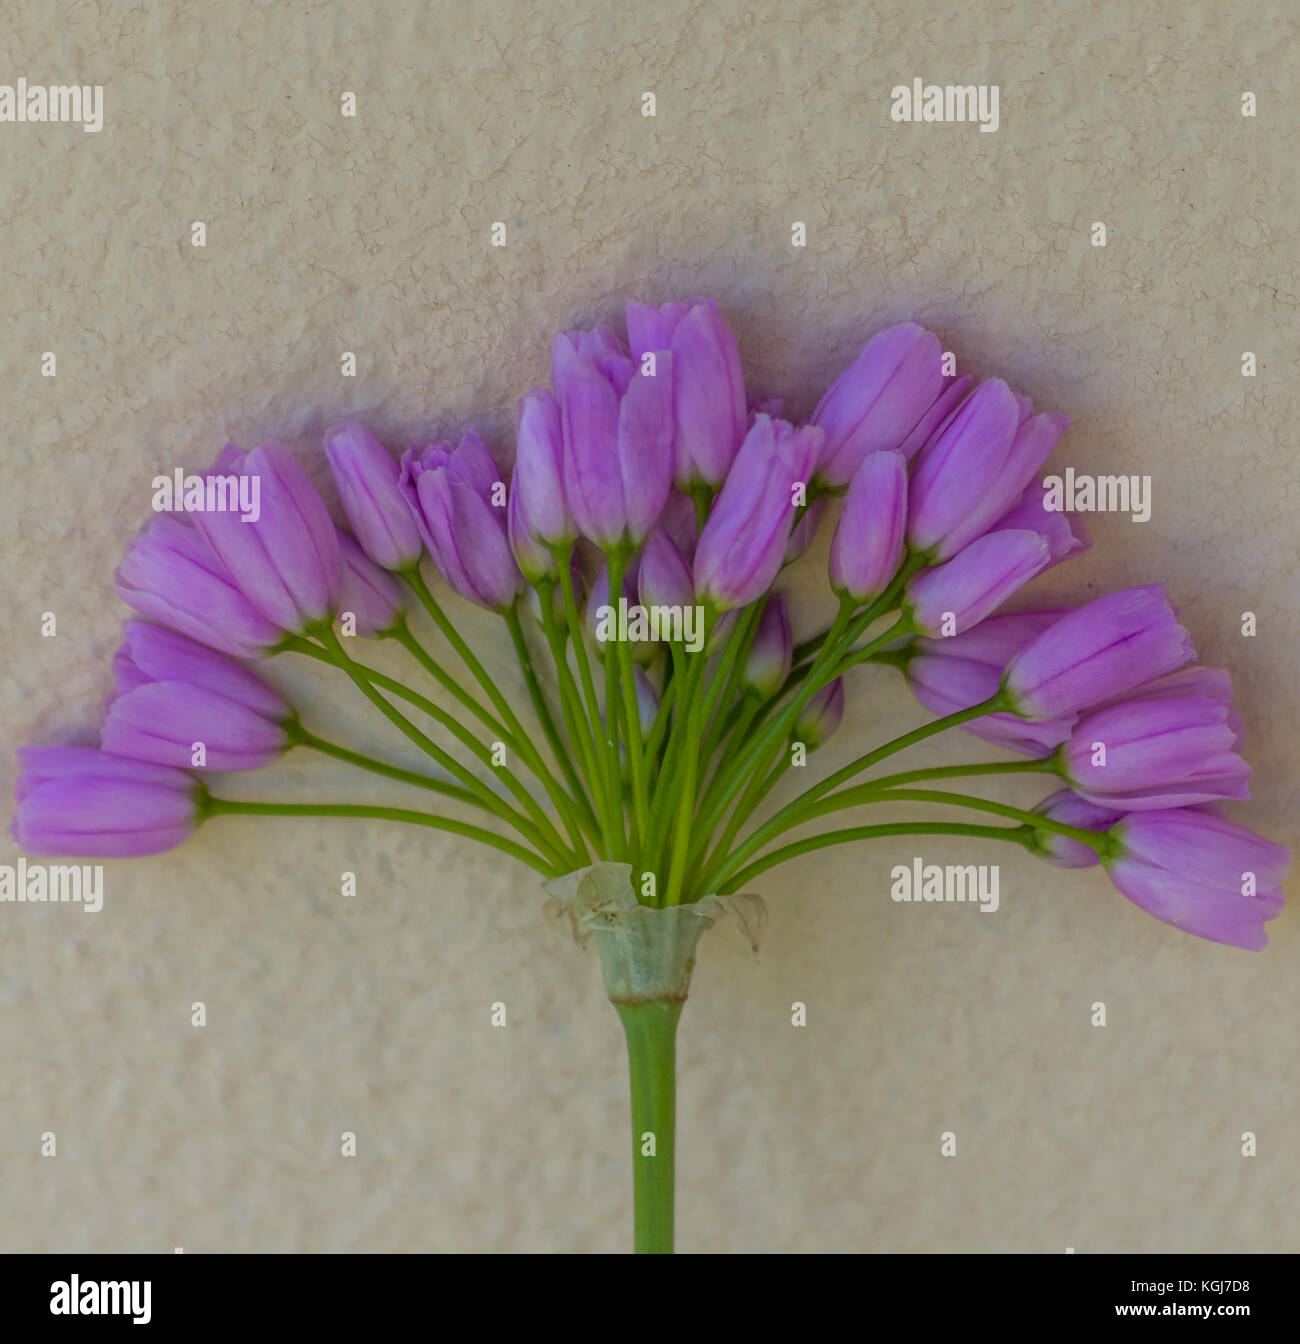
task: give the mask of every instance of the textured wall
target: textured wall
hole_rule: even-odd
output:
[[[4,790],[12,783],[12,743],[93,737],[122,616],[109,577],[162,469],[203,467],[221,444],[278,435],[320,464],[319,431],[344,413],[362,413],[392,442],[474,421],[507,444],[513,398],[546,374],[548,335],[560,325],[617,318],[622,299],[714,294],[736,326],[753,383],[804,413],[869,332],[908,316],[935,327],[969,372],[999,374],[1075,423],[1055,461],[1086,471],[1151,474],[1152,519],[1091,518],[1095,550],[1036,585],[1039,596],[1076,599],[1127,582],[1167,579],[1206,661],[1234,669],[1254,764],[1256,801],[1233,814],[1293,844],[1297,769],[1296,329],[1295,18],[1291,5],[1144,4],[656,4],[113,5],[19,1],[7,13],[2,80],[105,85],[105,128],[0,124],[5,429],[0,536]],[[182,851],[109,867],[105,910],[0,905],[2,1250],[607,1250],[629,1243],[630,1201],[622,1043],[594,964],[544,926],[532,876],[467,844],[353,823],[216,821]],[[816,855],[762,880],[771,926],[758,962],[725,925],[707,936],[681,1037],[679,1243],[686,1251],[1298,1249],[1295,1055],[1297,917],[1285,910],[1261,955],[1194,941],[1133,909],[1096,873],[1066,874],[1011,854],[904,841]],[[1002,863],[1002,911],[892,905],[887,873],[914,855]],[[1000,129],[891,122],[888,90],[912,80],[1000,85]],[[814,766],[828,769],[923,715],[891,673],[859,675],[847,725]],[[342,716],[355,739],[405,761],[407,745],[320,675],[276,665],[316,725]],[[320,760],[294,759],[238,788],[250,796],[339,796],[345,776]],[[508,645],[494,621],[457,605],[455,614],[515,695]],[[801,570],[803,630],[825,610],[822,544]],[[917,763],[989,754],[965,738],[915,753]],[[1032,803],[1042,789],[1024,780],[1003,796]],[[957,1132],[958,1157],[939,1157],[941,1131]],[[508,1003],[509,1027],[488,1025],[493,1000]],[[358,377],[340,378],[341,351],[358,354]],[[337,894],[342,870],[359,874],[357,896]],[[341,1131],[358,1134],[358,1157],[339,1156]],[[808,1003],[808,1027],[790,1026],[791,1001]],[[1258,613],[1258,637],[1240,637],[1242,611]]]

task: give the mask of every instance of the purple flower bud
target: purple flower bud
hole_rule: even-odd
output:
[[[1021,404],[1004,382],[993,380],[980,385],[963,403],[940,434],[928,444],[918,459],[910,487],[908,538],[914,549],[932,554],[936,560],[945,560],[985,533],[1015,504],[1069,425],[1067,416],[1043,415],[1020,421]]]
[[[743,691],[766,701],[777,694],[790,674],[793,660],[793,639],[786,601],[779,593],[769,598],[762,611],[742,676]]]
[[[844,711],[844,692],[842,678],[837,678],[808,699],[797,716],[792,736],[793,740],[803,742],[810,751],[824,744],[840,725]]]
[[[920,653],[960,657],[989,665],[1001,675],[1010,659],[1030,642],[1069,612],[1071,608],[1038,608],[1017,612],[1002,613],[987,619],[963,634],[939,639],[923,638],[915,640],[915,647]]]
[[[988,699],[999,689],[1002,668],[1000,664],[989,664],[961,656],[921,653],[908,659],[905,669],[909,687],[918,701],[934,715],[941,717],[970,708]],[[1033,724],[1009,714],[997,713],[982,716],[962,725],[965,730],[988,742],[1033,758],[1045,758],[1067,739],[1074,723],[1073,716]],[[952,640],[917,641],[928,644],[958,643],[963,636],[956,636]]]
[[[1081,829],[1099,832],[1109,830],[1124,814],[1119,810],[1101,806],[1080,797],[1069,789],[1063,789],[1045,799],[1033,810],[1051,820]],[[1035,840],[1035,852],[1057,866],[1071,869],[1095,866],[1100,862],[1097,850],[1081,841],[1047,831],[1038,831]]]
[[[288,737],[281,722],[266,717],[222,695],[179,680],[144,684],[114,699],[106,715],[101,736],[105,750],[124,757],[183,768],[229,771],[256,770],[273,762],[288,746]],[[201,759],[194,758],[201,747]]]
[[[783,565],[787,566],[802,556],[812,543],[828,502],[825,496],[812,501],[795,524],[790,534],[783,559]]]
[[[991,616],[966,632],[946,638],[919,638],[912,642],[910,657],[904,669],[911,689],[920,703],[940,717],[971,707],[991,697],[997,689],[1009,659],[1030,641],[1058,620],[1068,609],[1039,609]],[[1073,715],[1031,724],[1010,714],[987,715],[962,725],[963,730],[992,743],[1032,757],[1044,758],[1067,739],[1077,718]]]
[[[577,609],[582,612],[584,604],[585,579],[576,550],[570,556],[570,573]],[[551,597],[551,608],[556,624],[562,634],[567,629],[562,587],[556,578]],[[539,626],[544,625],[541,590],[536,587],[528,586],[525,596],[529,610]]]
[[[781,569],[795,514],[795,485],[807,485],[822,442],[821,430],[809,426],[796,431],[790,424],[760,415],[747,435],[698,541],[694,563],[696,592],[718,611],[747,605],[765,592]]]
[[[830,552],[829,569],[832,590],[862,606],[877,597],[888,587],[902,562],[907,506],[907,470],[905,460],[895,452],[880,452],[869,455],[851,479]]]
[[[1045,508],[1043,489],[1040,483],[1035,482],[1027,486],[1016,503],[992,526],[991,531],[1008,530],[1034,530],[1048,542],[1051,566],[1091,548],[1091,538],[1078,520],[1077,516]]]
[[[915,630],[926,635],[959,634],[980,621],[1049,564],[1048,543],[1037,533],[1025,531],[1004,531],[982,536],[963,549],[955,558],[915,576],[907,586],[905,608],[909,610]]]
[[[1248,798],[1249,766],[1234,752],[1235,732],[1228,722],[1228,707],[1204,696],[1185,695],[1140,698],[1091,713],[1080,722],[1060,754],[1065,777],[1079,795],[1091,801],[1128,811],[1159,810],[1230,798]]]
[[[660,696],[648,676],[641,667],[637,666],[633,668],[633,679],[635,690],[640,728],[643,739],[647,737],[653,728],[659,708]]]
[[[747,429],[747,411],[741,362],[735,336],[710,299],[696,299],[655,308],[631,302],[627,303],[627,321],[632,357],[638,361],[648,352],[670,350],[672,361],[674,448],[673,482],[684,489],[698,483],[718,488],[725,478]]]
[[[956,412],[973,380],[970,375],[949,377],[941,394],[897,450],[908,462],[933,439],[943,432]]]
[[[657,521],[669,494],[673,464],[673,359],[667,350],[656,351],[655,374],[642,373],[606,328],[584,333],[560,333],[552,343],[552,375],[562,414],[564,493],[579,531],[604,550],[624,544],[639,545]]]
[[[422,537],[399,486],[400,465],[365,426],[350,422],[334,426],[325,432],[324,444],[344,510],[352,530],[365,553],[377,565],[392,571],[402,571],[417,566],[423,553]]]
[[[941,371],[942,351],[938,338],[914,323],[891,326],[872,338],[821,399],[811,420],[825,432],[825,445],[817,469],[817,482],[832,489],[846,486],[869,453],[899,449],[943,392],[945,380]]]
[[[36,747],[21,751],[17,806],[11,826],[11,834],[24,853],[62,857],[134,857],[162,852],[182,844],[198,825],[198,785],[183,771],[112,756],[92,749]]]
[[[120,696],[150,682],[184,682],[218,694],[266,718],[283,719],[290,715],[289,707],[279,694],[259,675],[232,659],[171,630],[134,619],[123,627],[123,642],[113,660],[115,694]]]
[[[256,478],[260,484],[261,510],[256,521],[246,521],[236,512],[197,512],[196,524],[240,590],[265,617],[287,632],[299,633],[307,627],[331,619],[337,607],[342,565],[335,527],[324,504],[300,463],[284,446],[271,441],[224,464],[225,473]]]
[[[1179,623],[1160,585],[1130,588],[1106,595],[1068,613],[1019,652],[1008,666],[1004,684],[1011,697],[1011,710],[1023,718],[1040,720],[1068,714],[1109,699],[1191,662],[1195,656],[1189,635]]]
[[[635,662],[646,664],[653,662],[658,647],[650,641],[631,637],[630,629],[634,608],[638,601],[639,555],[634,557],[623,576],[621,604],[610,599],[608,566],[602,566],[591,586],[587,602],[585,619],[597,656],[603,659],[606,653],[606,630],[616,639],[627,624],[631,657]]]
[[[1234,705],[1230,674],[1225,670],[1192,665],[1145,683],[1134,690],[1096,707],[1107,708],[1112,704],[1159,697],[1190,695],[1205,697],[1224,707],[1226,711],[1225,721],[1232,732],[1234,749],[1239,749],[1244,739],[1244,724]]]
[[[1280,911],[1284,900],[1282,885],[1290,865],[1290,852],[1237,825],[1196,807],[1176,810],[1137,812],[1117,823],[1112,832],[1119,855],[1105,862],[1112,880],[1122,894],[1158,919],[1202,938],[1254,950],[1262,949],[1268,940],[1263,925]]]
[[[692,568],[664,528],[658,526],[648,537],[640,557],[638,573],[638,591],[641,604],[647,608],[655,606],[685,608],[695,604],[695,595]]]
[[[350,632],[365,638],[371,638],[388,634],[397,624],[404,610],[405,594],[402,587],[388,570],[375,564],[351,536],[340,531],[339,540],[343,562],[343,569],[340,600],[340,617],[345,619],[350,612],[355,625]]]
[[[151,521],[129,547],[115,576],[115,590],[119,597],[137,612],[185,634],[210,647],[240,658],[261,657],[281,641],[284,632],[251,604],[202,535],[192,527],[166,515]]]
[[[699,533],[695,504],[690,497],[676,490],[672,490],[661,514],[658,523],[668,534],[681,553],[689,560],[693,559]]]
[[[19,768],[15,789],[15,798],[19,803],[42,784],[72,776],[111,780],[124,780],[177,790],[187,794],[194,792],[196,786],[193,778],[182,770],[125,759],[92,747],[38,745],[19,748],[17,754]]]
[[[509,540],[520,568],[531,585],[558,577],[558,566],[551,549],[574,541],[577,531],[565,497],[563,485],[563,445],[559,404],[547,389],[530,390],[518,403],[516,421],[516,461],[509,502]]]
[[[454,449],[449,442],[423,446],[414,445],[403,455],[399,483],[442,577],[461,597],[490,610],[505,612],[513,603],[521,588],[521,578],[507,539],[505,486],[493,457],[474,430],[469,429]]]

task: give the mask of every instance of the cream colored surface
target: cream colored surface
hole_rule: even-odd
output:
[[[654,4],[114,5],[19,2],[6,16],[2,81],[103,83],[106,128],[0,124],[6,418],[0,548],[5,666],[0,786],[12,785],[12,744],[94,736],[123,610],[109,588],[124,541],[145,517],[154,473],[203,467],[223,442],[282,437],[320,468],[319,432],[344,414],[364,415],[392,445],[473,422],[507,446],[514,398],[545,375],[555,328],[618,318],[622,299],[714,294],[738,330],[752,384],[804,414],[869,333],[909,316],[936,328],[968,372],[1001,375],[1075,423],[1054,461],[1082,471],[1152,475],[1152,520],[1090,519],[1096,549],[1037,585],[1042,598],[1076,600],[1125,583],[1167,580],[1206,662],[1234,670],[1258,795],[1233,815],[1292,845],[1297,798],[1297,325],[1295,11],[1289,4]],[[630,1244],[630,1187],[623,1046],[594,964],[544,926],[532,875],[468,844],[358,823],[219,821],[172,855],[110,865],[104,911],[1,905],[0,1250],[606,1251]],[[1298,1250],[1297,915],[1286,909],[1258,956],[1193,940],[1139,913],[1096,873],[1064,874],[1010,852],[907,841],[816,855],[758,882],[772,917],[758,962],[725,925],[706,936],[680,1042],[679,1246],[685,1251]],[[1002,863],[1002,911],[892,905],[887,873],[912,857]],[[1000,130],[890,122],[889,89],[912,80],[1000,85]],[[923,716],[891,673],[858,676],[846,726],[809,768],[827,770]],[[325,676],[283,662],[272,673],[306,703],[305,718],[406,761],[405,743]],[[270,797],[392,796],[302,755],[228,792]],[[496,622],[458,605],[455,612],[513,696],[523,692]],[[798,572],[802,632],[824,611],[824,541]],[[917,763],[988,755],[965,737],[915,754]],[[357,379],[339,377],[341,352],[357,353]]]

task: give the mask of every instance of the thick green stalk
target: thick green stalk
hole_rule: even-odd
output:
[[[637,1254],[671,1254],[674,1247],[675,1126],[675,1036],[683,1004],[679,1001],[643,1001],[614,1004],[625,1031],[629,1064],[633,1153],[634,1223],[634,1249]]]

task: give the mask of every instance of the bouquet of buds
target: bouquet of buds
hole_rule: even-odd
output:
[[[519,401],[512,480],[472,429],[456,443],[413,444],[398,461],[359,423],[331,428],[324,444],[350,531],[339,528],[298,460],[279,443],[223,451],[204,478],[206,507],[152,521],[126,552],[115,590],[143,619],[127,622],[99,747],[24,748],[12,834],[29,853],[118,857],[163,852],[222,814],[352,817],[422,826],[484,843],[544,876],[551,913],[598,947],[607,989],[625,1028],[631,1072],[636,1250],[673,1249],[674,1037],[701,932],[728,911],[756,938],[762,903],[744,891],[770,869],[822,847],[899,834],[957,835],[1015,844],[1062,868],[1103,864],[1120,893],[1161,920],[1201,937],[1257,950],[1280,906],[1289,853],[1221,815],[1219,802],[1249,796],[1227,672],[1195,666],[1192,644],[1160,586],[1136,586],[1069,609],[998,610],[1033,578],[1089,544],[1068,515],[1050,509],[1039,472],[1068,425],[1000,382],[946,376],[938,338],[912,323],[879,332],[826,392],[807,425],[788,424],[775,402],[748,403],[734,334],[711,301],[627,306],[627,342],[603,326],[554,338],[552,390],[533,389]],[[376,759],[316,733],[249,663],[287,653],[311,658],[339,672],[429,760],[419,771]],[[816,781],[773,813],[765,799],[842,721],[847,673],[872,666],[899,670],[932,718]],[[433,797],[425,807],[242,801],[206,779],[267,766],[290,747],[308,747]],[[779,581],[840,497],[827,577],[839,605],[828,627],[796,644]],[[504,620],[532,705],[512,705],[485,669],[421,570],[426,553],[447,589]],[[1015,758],[882,774],[874,768],[913,744],[959,726]],[[1058,786],[1031,812],[937,785],[939,781],[1014,773],[1054,775]],[[417,689],[353,656],[355,637],[394,640],[432,685]],[[927,819],[809,829],[809,824],[877,804],[917,803]],[[257,517],[219,506],[222,490],[239,499],[247,477],[258,485]],[[420,609],[438,633],[438,653],[407,619]]]

